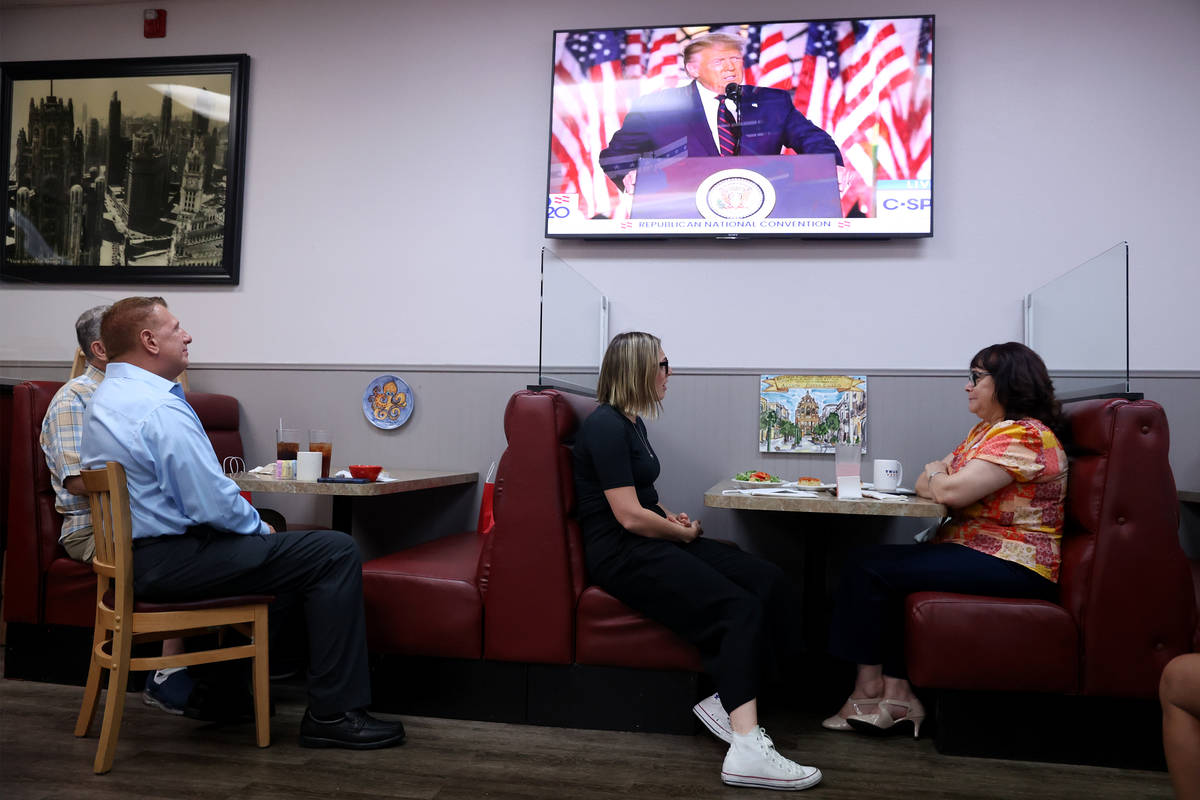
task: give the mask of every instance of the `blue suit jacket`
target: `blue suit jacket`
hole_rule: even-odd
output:
[[[625,174],[634,169],[640,156],[667,157],[678,155],[715,157],[719,154],[694,82],[685,86],[660,91],[638,99],[607,147],[599,156],[600,165],[617,186],[621,187]],[[833,153],[839,165],[843,164],[841,153],[831,136],[797,111],[789,94],[782,90],[744,85],[742,89],[740,155],[778,155],[785,145],[802,154]]]

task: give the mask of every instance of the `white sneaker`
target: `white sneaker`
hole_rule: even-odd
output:
[[[766,788],[780,790],[800,790],[815,786],[823,779],[820,770],[814,767],[800,765],[782,756],[776,751],[772,741],[761,726],[757,726],[750,734],[732,734],[733,741],[724,760],[722,771],[722,781],[727,785]]]
[[[733,733],[729,715],[721,703],[718,694],[714,693],[713,695],[702,700],[693,707],[693,712],[697,717],[714,736],[728,744],[733,742]]]

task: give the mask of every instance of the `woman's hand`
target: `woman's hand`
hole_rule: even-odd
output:
[[[995,492],[1013,482],[1015,478],[1001,467],[993,463],[974,458],[954,474],[936,474],[933,478],[929,478],[930,471],[939,472],[941,467],[946,465],[942,462],[931,462],[923,476],[924,487],[918,486],[918,490],[922,495],[953,508],[963,508]]]
[[[949,466],[944,460],[940,460],[936,461],[930,462],[924,466],[924,472],[927,477],[939,472],[945,473],[949,474]]]
[[[699,519],[685,523],[680,523],[681,534],[678,538],[679,542],[690,543],[702,535],[703,531]],[[686,513],[679,516],[686,518]]]
[[[926,464],[914,486],[917,496],[933,499],[932,490],[930,484],[931,480],[930,476],[940,472],[947,476],[950,474],[953,454],[949,454],[942,459]],[[943,479],[939,476],[938,480]]]
[[[631,533],[649,538],[657,538],[685,542],[691,542],[703,532],[698,521],[690,519],[687,514],[674,514],[660,504],[658,508],[662,515],[649,508],[643,507],[637,497],[635,488],[630,486],[604,490],[604,494],[617,521],[623,528]]]

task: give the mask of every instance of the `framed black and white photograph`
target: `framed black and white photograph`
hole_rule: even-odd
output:
[[[244,179],[249,56],[243,55],[0,63],[0,122],[5,164],[4,247],[0,257],[0,280],[30,283],[197,283],[237,285],[240,273],[240,233]]]

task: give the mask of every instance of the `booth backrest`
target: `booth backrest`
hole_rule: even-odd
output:
[[[42,622],[42,594],[43,576],[56,556],[66,557],[57,543],[61,527],[61,517],[54,508],[55,498],[39,440],[42,421],[51,400],[63,382],[27,381],[13,387],[12,437],[10,461],[9,537],[6,559],[5,617],[8,622]]]
[[[7,507],[8,509],[12,421],[12,392],[13,386],[7,383],[0,382],[0,551],[6,550],[7,540]]]
[[[58,543],[62,520],[55,508],[55,497],[40,443],[41,425],[48,407],[62,382],[27,381],[13,387],[12,438],[10,457],[10,491],[8,509],[8,546],[6,559],[5,619],[11,622],[45,623],[45,576],[54,560],[68,558]],[[209,436],[219,459],[229,456],[242,457],[243,453],[239,431],[237,399],[231,396],[188,392],[187,397]]]
[[[583,559],[576,521],[572,517],[575,499],[570,446],[580,418],[576,406],[586,415],[595,405],[594,401],[549,391],[519,391],[510,398],[504,414],[504,429],[508,444],[497,468],[494,506],[495,525],[481,559],[479,582],[486,599],[487,619],[484,634],[484,657],[488,659],[545,663],[571,663],[574,656],[574,616],[578,597],[585,587]]]
[[[1191,650],[1196,615],[1188,563],[1178,543],[1178,500],[1168,459],[1169,435],[1165,412],[1156,402],[1099,399],[1066,404],[1064,408],[1071,426],[1066,446],[1070,457],[1060,602],[1077,622],[1081,636],[1080,688],[1084,694],[1107,696],[1154,696],[1162,669],[1173,656]]]
[[[238,400],[229,395],[193,392],[186,392],[186,399],[195,411],[210,440],[219,461],[223,462],[227,457],[245,458],[240,431]]]
[[[577,423],[573,412],[557,393],[522,391],[511,396],[504,413],[504,429],[508,444],[497,469],[494,508],[495,526],[483,557],[490,559],[485,600],[487,617],[484,633],[484,657],[488,659],[548,663],[571,663],[573,656],[573,590],[569,561],[567,529],[574,490],[568,450],[560,442],[572,433]]]

